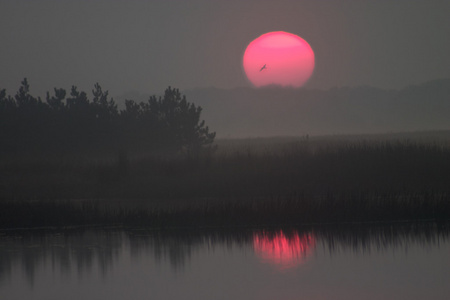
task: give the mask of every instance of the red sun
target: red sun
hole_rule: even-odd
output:
[[[315,63],[315,58],[314,53],[310,45],[303,39],[297,35],[281,31],[265,33],[252,41],[246,48],[243,58],[243,66],[248,79],[257,87],[268,85],[275,85],[299,87],[303,86],[311,76],[313,72]]]

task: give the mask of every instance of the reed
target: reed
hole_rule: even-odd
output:
[[[148,157],[138,153],[121,153],[115,158],[100,159],[10,160],[0,162],[0,199],[2,227],[53,226],[97,224],[143,224],[156,227],[167,226],[257,226],[263,224],[295,224],[313,222],[355,222],[422,219],[445,220],[450,218],[450,148],[445,140],[437,142],[406,139],[350,139],[323,138],[257,139],[219,142],[218,150],[194,156],[181,154],[169,157]],[[134,205],[137,201],[146,203],[144,208]],[[112,205],[117,199],[121,205]],[[81,202],[75,199],[90,199]]]
[[[428,221],[444,223],[450,221],[450,195],[405,195],[399,196],[394,194],[384,195],[371,194],[339,195],[340,196],[329,195],[323,198],[308,199],[300,198],[239,200],[215,201],[211,203],[207,201],[199,202],[189,206],[181,206],[177,205],[161,207],[156,206],[141,208],[123,205],[114,207],[107,203],[90,200],[80,202],[30,201],[0,202],[0,228],[70,227],[99,226],[143,226],[156,229],[173,228],[226,228],[247,227],[258,228],[262,227],[293,226],[309,224],[331,224],[405,221],[409,222]]]

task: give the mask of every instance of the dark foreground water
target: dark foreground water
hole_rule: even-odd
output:
[[[153,231],[142,229],[103,229],[27,231],[23,232],[11,231],[0,233],[0,299],[208,299],[383,299],[450,299],[450,243],[448,227],[430,224],[400,225],[354,226],[333,226],[295,230],[256,230],[216,231],[208,230],[186,231]]]

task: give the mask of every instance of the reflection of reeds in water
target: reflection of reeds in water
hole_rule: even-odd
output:
[[[429,223],[397,223],[360,226],[343,225],[337,226],[305,226],[300,228],[261,230],[239,229],[217,230],[206,229],[200,230],[169,230],[157,231],[145,228],[135,229],[84,229],[13,231],[8,231],[0,233],[0,282],[9,278],[13,269],[19,267],[25,270],[28,279],[31,284],[37,272],[45,264],[51,262],[52,268],[67,273],[75,270],[79,273],[91,272],[96,266],[104,276],[119,258],[127,252],[134,258],[149,256],[160,262],[169,262],[175,271],[181,268],[197,249],[213,249],[221,247],[236,249],[247,247],[253,248],[256,255],[276,265],[278,270],[301,265],[318,247],[329,250],[330,254],[341,251],[369,254],[374,251],[384,251],[407,250],[409,246],[436,247],[450,241],[450,227]]]
[[[14,266],[21,263],[28,280],[32,284],[38,269],[50,263],[53,270],[57,270],[64,274],[69,273],[75,270],[81,275],[92,271],[93,267],[97,267],[100,274],[105,275],[119,254],[123,241],[122,233],[117,231],[94,230],[84,231],[70,231],[37,230],[33,231],[17,231],[0,234],[0,281],[10,274]]]

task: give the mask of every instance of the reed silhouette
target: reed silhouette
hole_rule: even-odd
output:
[[[354,222],[432,219],[441,221],[450,219],[450,189],[448,185],[450,170],[450,149],[444,144],[434,144],[406,141],[356,141],[347,143],[319,140],[310,139],[276,146],[271,150],[257,146],[258,151],[248,149],[241,144],[240,150],[223,150],[194,157],[185,155],[166,157],[131,158],[122,156],[113,161],[75,162],[24,162],[4,163],[0,165],[2,180],[0,220],[2,227],[22,227],[109,224],[145,225],[155,227],[176,226],[257,226],[275,224],[299,224],[315,222]],[[82,202],[76,199],[90,199]],[[146,203],[140,206],[135,203]]]

